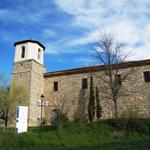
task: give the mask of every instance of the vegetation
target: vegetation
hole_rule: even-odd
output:
[[[125,71],[122,75],[121,73],[122,71],[120,63],[121,65],[121,63],[126,61],[129,56],[129,53],[126,52],[125,49],[124,50],[126,44],[122,42],[119,42],[116,38],[115,40],[114,36],[108,33],[104,32],[105,33],[100,33],[100,35],[99,39],[96,44],[95,53],[95,57],[99,63],[105,65],[105,67],[104,74],[95,74],[96,77],[102,82],[100,85],[101,92],[104,93],[105,97],[104,95],[103,99],[109,100],[113,103],[114,107],[115,117],[118,118],[118,101],[119,97],[127,95],[127,90],[123,89],[123,82],[131,80],[129,78],[129,76],[134,72],[133,70],[134,68],[129,69]]]
[[[29,132],[22,134],[16,134],[14,128],[6,128],[4,132],[2,127],[0,129],[0,149],[5,150],[43,150],[41,149],[48,150],[121,150],[128,150],[126,149],[135,150],[150,150],[150,135],[149,137],[150,129],[150,120],[142,119],[133,120],[127,119],[123,120],[108,120],[95,122],[86,124],[76,123],[64,124],[61,131],[56,128],[58,127],[29,128]]]
[[[100,100],[98,91],[98,87],[96,85],[96,99],[95,97],[96,101],[96,115],[97,119],[100,119],[102,115],[102,108],[100,104]]]
[[[88,117],[90,122],[92,122],[94,119],[95,117],[97,120],[101,118],[102,114],[102,108],[100,104],[99,94],[98,92],[98,88],[96,85],[95,90],[94,92],[93,78],[91,75],[90,80],[90,88],[89,95],[88,110]]]
[[[88,117],[90,122],[92,122],[94,118],[95,112],[95,99],[94,95],[93,82],[93,78],[91,75],[90,80],[90,90],[89,97],[88,110]]]
[[[3,77],[1,75],[0,82],[1,80],[0,85],[0,119],[3,119],[5,122],[5,126],[7,126],[8,119],[14,116],[15,112],[16,106],[22,104],[26,101],[27,97],[26,91],[24,87],[19,85],[13,84],[12,83],[11,88],[7,86],[7,85]]]

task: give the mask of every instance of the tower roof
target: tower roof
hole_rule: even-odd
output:
[[[15,41],[14,46],[15,46],[19,44],[28,43],[28,42],[35,43],[36,43],[40,46],[45,50],[45,46],[38,41],[34,40],[24,40],[16,42]]]

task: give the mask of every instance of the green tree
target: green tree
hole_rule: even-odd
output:
[[[25,88],[23,86],[19,85],[12,84],[10,89],[8,86],[6,86],[1,84],[0,89],[0,111],[2,111],[4,115],[5,125],[6,127],[8,123],[8,119],[15,116],[15,112],[17,104],[18,105],[24,105],[27,99],[27,94]]]
[[[96,115],[97,119],[100,119],[102,115],[102,107],[100,106],[100,102],[98,90],[98,87],[96,85],[96,98],[95,96],[96,102]]]
[[[89,97],[88,110],[88,117],[90,122],[92,122],[94,118],[95,112],[95,100],[93,86],[93,78],[91,75],[90,80],[90,90]]]

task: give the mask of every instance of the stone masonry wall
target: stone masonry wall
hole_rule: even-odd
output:
[[[94,76],[93,77],[94,83],[94,87],[98,86],[99,92],[100,103],[102,107],[102,119],[110,118],[114,117],[114,106],[111,100],[108,99],[104,93],[104,82],[97,76],[105,76],[104,72],[100,70],[100,72],[93,73],[89,73],[69,75],[50,77],[45,77],[45,89],[44,91],[45,99],[49,101],[49,105],[45,110],[48,118],[51,120],[52,114],[52,110],[58,108],[63,110],[63,111],[70,120],[80,120],[82,121],[87,120],[87,105],[88,103],[89,91],[90,75]],[[149,90],[150,86],[150,81],[149,83],[144,81],[143,71],[148,70],[150,70],[150,66],[148,64],[147,66],[137,67],[132,70],[132,74],[128,76],[128,80],[127,78],[125,82],[121,83],[123,88],[120,92],[121,97],[118,98],[118,105],[119,115],[125,116],[128,113],[134,113],[139,116],[145,117],[150,116],[150,94]],[[81,86],[83,77],[84,78],[88,78],[88,88],[86,89],[82,89]],[[54,81],[58,81],[58,91],[54,91],[53,86],[53,82],[56,82]],[[118,73],[124,74],[131,68],[127,69],[123,69]]]
[[[45,79],[45,97],[49,102],[49,114],[51,115],[52,110],[56,108],[60,109],[64,110],[63,111],[70,120],[82,119],[86,119],[87,113],[86,108],[87,110],[87,105],[89,89],[81,89],[81,79],[87,77],[87,75],[83,74],[79,75],[67,76],[60,77],[48,78]],[[56,91],[55,93],[53,90],[53,82],[56,82],[54,81],[58,81],[58,92]]]
[[[40,98],[40,97],[44,92],[44,80],[43,76],[44,70],[44,66],[33,60],[27,60],[29,61],[25,61],[19,62],[14,64],[14,69],[12,74],[11,81],[12,83],[19,84],[23,85],[26,89],[28,96],[27,102],[26,105],[29,106],[29,126],[36,126],[38,123],[38,119],[40,115],[40,110],[41,110],[39,106],[37,106],[37,102]]]

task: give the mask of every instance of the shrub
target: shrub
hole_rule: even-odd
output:
[[[133,118],[132,118],[122,118],[118,119],[113,119],[107,120],[107,123],[110,125],[114,128],[118,130],[123,130],[127,132],[131,132],[146,133],[150,133],[150,119]]]
[[[139,113],[139,109],[140,110],[138,106],[134,105],[129,105],[128,107],[127,105],[124,111],[123,110],[120,117],[123,118],[139,118],[140,117]]]

